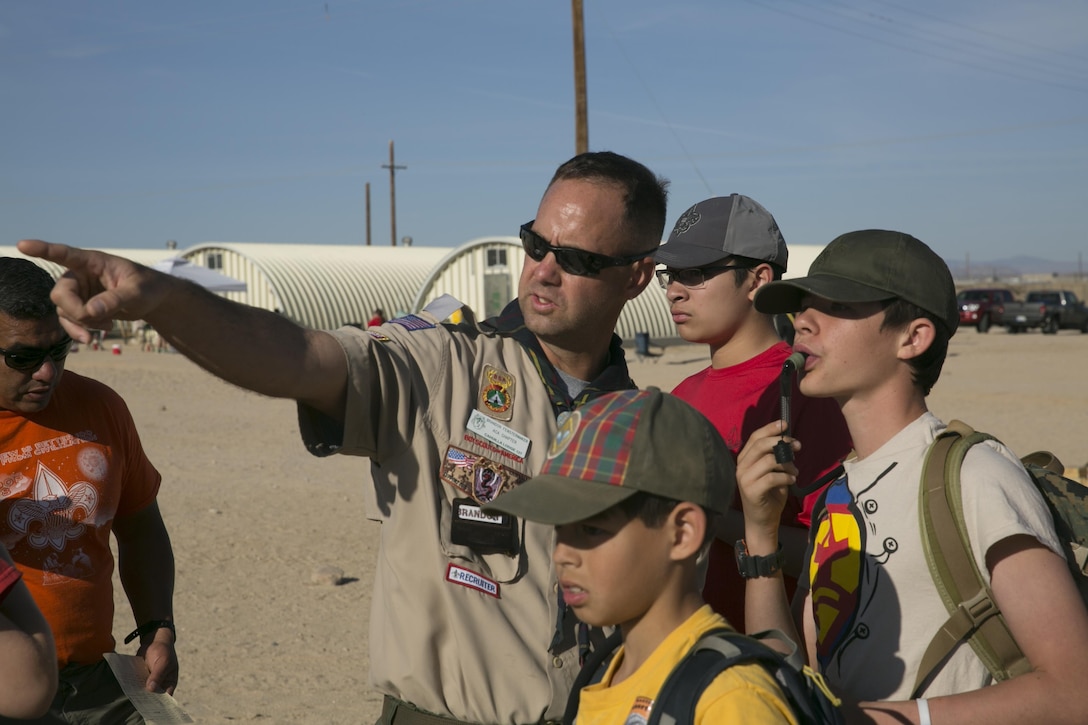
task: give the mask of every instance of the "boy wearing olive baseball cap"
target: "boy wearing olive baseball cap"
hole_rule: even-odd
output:
[[[946,425],[926,409],[926,397],[937,380],[958,322],[953,280],[944,261],[919,239],[897,231],[863,230],[838,236],[814,261],[806,277],[766,284],[755,296],[756,308],[766,313],[795,312],[795,350],[806,355],[800,389],[808,396],[834,398],[840,404],[856,453],[844,462],[845,474],[827,488],[824,510],[813,517],[807,576],[802,576],[804,604],[795,623],[786,603],[780,574],[749,579],[746,586],[747,626],[751,629],[780,628],[800,643],[797,632],[805,632],[808,664],[821,670],[835,691],[864,711],[865,721],[921,723],[985,722],[989,725],[1030,722],[1082,723],[1088,704],[1082,674],[1088,667],[1088,615],[1069,574],[1050,514],[1016,456],[994,440],[971,447],[961,467],[963,510],[976,565],[987,581],[1011,632],[1035,670],[991,687],[993,677],[971,647],[962,642],[945,657],[934,674],[919,676],[927,649],[949,616],[927,566],[919,524],[919,490],[926,453]],[[778,514],[797,470],[789,463],[778,463],[772,451],[781,438],[781,422],[758,429],[739,454],[737,472],[744,512],[746,548],[751,556],[762,557],[778,550]]]
[[[668,675],[703,633],[729,626],[701,598],[695,563],[713,535],[714,518],[726,510],[735,488],[733,459],[717,431],[703,415],[679,399],[654,389],[625,391],[604,395],[574,411],[560,428],[539,474],[485,506],[485,511],[497,511],[556,526],[556,541],[553,557],[564,600],[581,621],[592,626],[617,626],[624,640],[600,682],[582,689],[577,714],[578,725],[644,721]],[[737,664],[718,675],[697,702],[695,722],[795,723],[795,719],[774,680],[759,664]]]

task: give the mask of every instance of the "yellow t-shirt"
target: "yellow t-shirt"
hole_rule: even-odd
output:
[[[612,678],[623,657],[623,646],[619,648],[601,682],[584,688],[581,693],[576,725],[643,725],[647,723],[656,697],[669,674],[705,632],[728,626],[723,618],[705,604],[660,644],[646,662],[631,676],[617,685],[611,685]],[[731,722],[742,722],[748,725],[787,724],[796,725],[797,721],[774,680],[761,665],[754,663],[733,666],[719,674],[706,689],[696,705],[695,725],[714,725]]]

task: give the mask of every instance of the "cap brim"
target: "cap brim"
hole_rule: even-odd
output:
[[[677,269],[684,269],[705,266],[730,256],[730,254],[719,249],[704,247],[688,244],[681,244],[673,242],[664,244],[657,249],[653,256],[656,263]]]
[[[836,302],[847,302],[854,303],[883,301],[895,297],[892,293],[846,279],[825,275],[814,275],[795,279],[775,281],[760,287],[754,299],[754,306],[759,312],[771,314],[797,312],[800,308],[802,299],[808,294]]]
[[[528,520],[550,525],[564,525],[592,518],[635,494],[635,489],[585,480],[545,474],[539,475],[504,493],[481,508],[487,513],[507,513]]]

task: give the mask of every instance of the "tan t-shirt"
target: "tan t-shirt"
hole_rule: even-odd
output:
[[[456,327],[436,326],[425,313],[364,331],[348,327],[334,333],[347,354],[351,373],[341,448],[337,431],[324,429],[308,409],[299,408],[303,435],[313,452],[339,452],[372,458],[373,493],[367,515],[382,525],[371,610],[370,643],[370,682],[376,689],[430,712],[476,723],[531,723],[560,719],[579,666],[573,614],[560,619],[558,591],[551,564],[553,528],[516,520],[516,552],[481,553],[479,546],[454,543],[453,520],[459,511],[459,521],[487,532],[490,523],[477,506],[538,471],[558,425],[551,397],[534,360],[517,340],[468,322]],[[621,357],[622,379],[630,386]]]
[[[817,650],[821,668],[835,690],[854,700],[908,700],[925,649],[948,615],[934,584],[925,559],[918,520],[921,473],[926,452],[945,424],[927,412],[864,460],[846,460],[846,481],[837,481],[827,489],[826,515],[818,521],[810,564],[813,611],[817,626]],[[985,557],[990,547],[1009,536],[1027,534],[1062,555],[1048,510],[1017,458],[1004,446],[990,441],[972,447],[965,457],[961,475],[964,516],[977,565],[988,581]],[[953,653],[925,692],[929,697],[966,692],[991,684],[992,677],[970,647],[964,643]]]

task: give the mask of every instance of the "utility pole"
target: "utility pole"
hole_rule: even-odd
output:
[[[583,20],[583,0],[572,0],[572,7],[574,58],[576,124],[576,154],[588,152],[588,127],[585,52]]]
[[[390,170],[390,193],[391,215],[391,245],[395,247],[397,244],[396,221],[395,182],[395,173],[397,169],[402,170],[408,168],[405,166],[397,166],[394,161],[394,143],[391,139],[389,143],[389,164],[381,166]]]
[[[366,246],[371,246],[371,216],[370,193],[370,182],[365,182],[365,217],[366,239]]]

